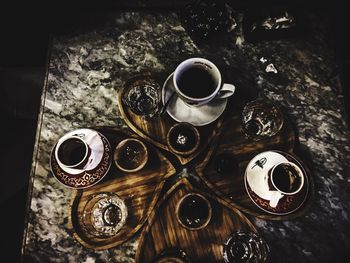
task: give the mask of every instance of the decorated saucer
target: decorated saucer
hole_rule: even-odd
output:
[[[62,168],[57,161],[54,153],[57,143],[54,147],[51,153],[50,160],[51,170],[54,176],[59,182],[68,187],[76,189],[81,189],[89,187],[94,185],[100,181],[106,175],[110,168],[111,164],[112,156],[113,156],[111,147],[109,142],[105,136],[99,133],[98,132],[98,136],[101,140],[103,149],[101,152],[101,145],[97,147],[100,151],[96,152],[94,156],[94,160],[89,164],[87,168],[83,170],[79,169],[71,169],[67,170]],[[78,170],[73,173],[68,172],[72,170]],[[84,132],[90,129],[80,129]],[[97,140],[95,136],[93,140]],[[92,130],[88,131],[91,132]]]
[[[255,156],[247,165],[244,178],[245,186],[247,192],[250,198],[259,208],[268,213],[276,215],[283,215],[291,213],[295,211],[303,205],[307,198],[308,194],[309,183],[307,173],[300,163],[291,155],[287,153],[278,151],[266,151]],[[271,207],[270,202],[275,191],[269,189],[267,178],[268,178],[268,172],[274,165],[284,161],[289,161],[294,163],[300,167],[305,176],[305,182],[300,192],[293,195],[284,195],[278,202],[277,207]]]
[[[218,119],[224,111],[226,107],[227,103],[227,98],[214,99],[207,104],[200,106],[195,106],[197,107],[187,105],[183,100],[179,98],[175,92],[175,88],[173,82],[173,72],[166,80],[163,86],[162,91],[162,101],[164,105],[174,93],[174,96],[169,103],[167,107],[167,112],[175,121],[180,122],[186,122],[190,123],[195,126],[203,126],[211,123]]]

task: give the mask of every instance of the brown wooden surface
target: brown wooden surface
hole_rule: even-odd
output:
[[[289,219],[303,214],[303,207],[294,213],[286,215],[272,215],[258,208],[250,198],[245,188],[244,179],[245,168],[251,159],[256,155],[264,151],[271,150],[278,150],[293,154],[296,140],[294,130],[291,124],[285,116],[284,124],[280,132],[271,138],[255,141],[248,139],[243,132],[240,112],[232,110],[231,114],[227,115],[222,128],[220,136],[216,140],[204,158],[195,169],[197,173],[205,182],[210,188],[227,201],[234,207],[249,214],[265,219],[278,220]],[[227,174],[221,174],[217,172],[215,158],[221,154],[227,154],[237,161],[238,165],[238,169]],[[310,184],[310,195],[312,194],[313,188],[313,182],[308,171],[307,173]],[[307,167],[303,165],[307,171]]]
[[[150,157],[149,161],[143,169],[134,173],[126,173],[119,170],[113,162],[109,172],[104,180],[93,187],[78,191],[74,191],[71,205],[68,226],[75,238],[86,247],[97,249],[107,249],[118,245],[132,237],[142,226],[151,212],[157,200],[165,179],[176,173],[173,165],[157,150],[149,144],[146,143],[149,151]],[[116,194],[123,199],[128,209],[128,216],[125,224],[115,236],[107,238],[102,238],[96,237],[85,231],[82,222],[82,215],[84,206],[91,196],[101,192],[111,192]],[[117,143],[125,138],[131,136],[119,130],[109,129],[102,129],[101,131],[111,142],[113,150]]]
[[[255,228],[250,222],[242,213],[235,209],[229,208],[225,202],[207,192],[205,193],[201,192],[190,184],[187,179],[182,179],[169,189],[149,218],[147,227],[142,232],[136,256],[136,263],[149,263],[158,255],[173,248],[179,248],[185,252],[190,262],[198,262],[207,263],[223,262],[222,254],[223,244],[232,232],[239,230],[246,230],[256,232]],[[177,221],[175,213],[178,201],[185,195],[193,192],[200,193],[208,198],[212,204],[213,212],[211,221],[205,228],[197,230],[189,230],[185,228]]]
[[[211,141],[216,135],[222,124],[222,117],[210,124],[201,127],[197,127],[199,131],[201,139],[200,144],[197,150],[193,153],[187,156],[182,156],[178,154],[171,151],[166,142],[167,134],[172,125],[178,123],[170,117],[166,112],[160,117],[155,117],[148,120],[132,112],[128,106],[124,104],[123,99],[124,93],[126,89],[122,89],[117,93],[118,104],[119,110],[123,118],[129,127],[138,135],[154,145],[170,152],[174,154],[178,159],[183,166],[188,163],[196,157]],[[157,76],[153,78],[158,81],[161,87],[163,86],[162,77]],[[144,74],[145,78],[148,77],[153,77],[148,74]]]

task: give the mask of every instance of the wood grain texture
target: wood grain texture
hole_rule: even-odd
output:
[[[74,191],[70,208],[70,213],[68,227],[76,239],[82,244],[87,247],[95,249],[107,249],[118,245],[124,242],[133,236],[142,226],[153,209],[165,180],[175,173],[175,169],[171,163],[157,150],[149,144],[146,143],[149,153],[149,161],[143,169],[134,173],[126,173],[119,170],[113,162],[109,172],[104,180],[93,187],[78,191]],[[115,236],[104,238],[97,237],[85,230],[82,220],[83,209],[88,200],[94,195],[102,192],[111,192],[117,194],[120,198],[124,200],[128,210],[128,216],[125,224]],[[111,129],[102,129],[102,133],[110,140],[113,150],[119,141],[130,136],[123,131]]]
[[[224,121],[220,136],[216,139],[209,151],[203,159],[195,169],[197,173],[212,190],[223,198],[234,207],[244,212],[264,219],[277,220],[281,220],[290,219],[302,215],[308,203],[307,201],[301,209],[291,214],[285,215],[274,215],[267,213],[256,206],[247,193],[244,182],[244,177],[245,169],[250,160],[256,155],[264,151],[273,150],[278,150],[292,154],[295,147],[296,136],[293,127],[286,117],[282,128],[279,133],[272,137],[258,141],[252,141],[245,136],[242,126],[240,113],[232,111],[232,114],[228,115]],[[232,162],[237,163],[236,167],[226,174],[220,174],[217,170],[217,161],[218,157],[223,155],[230,156]],[[308,169],[297,156],[293,155],[305,167],[310,184],[309,194],[312,195],[313,189],[313,182]]]
[[[208,192],[204,193],[194,188],[185,177],[179,181],[166,193],[149,218],[147,227],[142,232],[139,245],[136,256],[136,263],[147,263],[151,262],[159,255],[175,248],[180,249],[185,252],[190,262],[200,262],[207,263],[223,262],[223,244],[233,231],[242,230],[256,232],[255,228],[247,218],[242,213],[235,209],[228,207],[226,202]],[[180,199],[188,193],[199,193],[208,198],[213,208],[212,217],[209,223],[205,228],[197,230],[189,230],[183,227],[177,220],[175,213],[177,205]]]
[[[144,118],[134,113],[123,101],[124,94],[127,88],[123,88],[117,94],[118,106],[121,114],[127,125],[137,134],[144,139],[156,146],[174,154],[183,166],[193,160],[209,144],[219,131],[223,121],[223,117],[219,117],[217,120],[210,124],[203,126],[197,128],[200,134],[201,140],[198,149],[193,153],[187,156],[180,155],[174,152],[168,147],[166,138],[169,130],[177,122],[174,120],[166,113],[159,117],[155,117],[151,119]],[[163,84],[162,77],[150,75],[145,73],[134,78],[128,81],[125,85],[131,85],[132,81],[136,81],[143,78],[151,78],[158,82],[161,88]]]

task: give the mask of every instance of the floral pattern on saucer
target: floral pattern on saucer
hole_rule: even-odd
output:
[[[246,189],[248,194],[250,198],[259,208],[268,213],[276,215],[284,215],[289,214],[294,212],[302,206],[306,200],[308,195],[309,189],[309,182],[308,175],[305,170],[302,166],[294,157],[289,154],[283,152],[277,151],[273,151],[280,154],[287,158],[288,160],[292,161],[300,167],[305,175],[305,182],[303,187],[300,192],[294,195],[288,195],[290,196],[285,195],[279,200],[276,207],[270,207],[270,200],[267,200],[261,197],[252,190],[247,181],[247,177],[245,174],[244,180]]]
[[[103,142],[104,149],[104,153],[102,158],[99,164],[95,168],[91,170],[87,170],[81,173],[77,174],[72,174],[68,173],[61,168],[58,163],[56,159],[54,154],[51,154],[51,158],[50,163],[52,172],[54,176],[59,182],[68,187],[76,189],[80,189],[89,187],[99,182],[108,172],[111,165],[112,155],[112,150],[109,141],[101,134],[101,138]]]
[[[273,214],[279,215],[283,215],[291,213],[297,210],[304,202],[307,196],[307,192],[308,192],[306,184],[305,184],[301,191],[298,193],[294,195],[288,196],[283,196],[279,201],[276,207],[271,207],[269,204],[270,201],[261,198],[253,192],[249,186],[247,186],[247,190],[250,197],[257,206],[266,212]]]

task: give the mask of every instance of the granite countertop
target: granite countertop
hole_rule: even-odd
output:
[[[33,160],[26,226],[23,245],[23,262],[133,262],[138,242],[138,236],[118,247],[109,250],[97,251],[85,248],[67,232],[67,221],[72,190],[61,185],[51,174],[49,162],[50,152],[56,141],[65,133],[76,128],[98,126],[107,126],[127,128],[118,111],[116,95],[126,79],[139,72],[150,71],[169,74],[174,70],[177,64],[188,57],[199,56],[209,58],[234,76],[233,81],[239,90],[253,85],[260,94],[272,100],[286,111],[297,128],[300,144],[308,150],[314,166],[315,195],[312,205],[305,215],[292,220],[282,221],[267,221],[249,217],[271,246],[272,262],[339,262],[334,259],[346,254],[350,246],[350,181],[349,177],[350,157],[350,132],[344,120],[344,107],[341,84],[337,77],[329,78],[336,64],[333,53],[324,34],[315,26],[310,34],[299,38],[260,42],[253,44],[242,41],[240,27],[240,15],[237,14],[238,27],[227,35],[224,41],[218,41],[213,45],[199,45],[194,42],[181,24],[177,15],[172,12],[155,13],[149,12],[122,12],[110,17],[104,26],[53,37],[47,72],[47,78],[43,93]],[[277,74],[266,72],[260,57],[268,59],[278,70]]]

